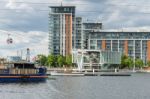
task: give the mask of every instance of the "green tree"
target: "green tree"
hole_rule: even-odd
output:
[[[147,62],[147,66],[149,66],[150,68],[150,60],[148,61]]]
[[[128,58],[124,60],[124,61],[125,67],[126,65],[129,69],[133,68],[134,64],[133,59],[129,57]]]
[[[144,65],[143,61],[140,59],[135,59],[135,66],[138,68],[142,68]]]
[[[72,64],[72,55],[67,55],[66,58],[66,64],[67,66],[71,66]]]
[[[59,66],[59,67],[63,67],[64,64],[65,66],[65,57],[61,55],[57,56],[57,62]]]
[[[134,64],[134,63],[133,59],[125,55],[122,55],[121,60],[121,68],[120,66],[121,70],[123,68],[129,68],[129,69],[133,68]]]
[[[37,61],[38,63],[39,64],[43,66],[45,66],[47,61],[47,57],[44,55],[37,55],[38,59]]]
[[[121,57],[121,66],[120,67],[121,69],[124,68],[128,67],[128,64],[125,62],[128,60],[125,60],[129,58],[127,57],[129,56],[123,55]]]
[[[52,67],[56,67],[56,65],[57,61],[56,56],[52,55],[48,55],[47,60],[47,65]]]

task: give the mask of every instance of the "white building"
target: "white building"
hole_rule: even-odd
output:
[[[121,52],[115,51],[111,51],[95,50],[75,50],[77,51],[73,51],[73,62],[77,64],[79,72],[80,71],[83,69],[98,69],[107,68],[112,65],[117,65],[121,64]]]

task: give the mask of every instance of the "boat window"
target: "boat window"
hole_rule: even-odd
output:
[[[21,64],[23,63],[15,63],[14,66],[16,68],[35,68],[34,64],[26,63]]]

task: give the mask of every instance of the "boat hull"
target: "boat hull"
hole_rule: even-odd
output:
[[[8,74],[0,74],[0,83],[5,82],[9,83],[10,81],[10,83],[15,82],[45,82],[47,78],[47,75],[22,75]]]

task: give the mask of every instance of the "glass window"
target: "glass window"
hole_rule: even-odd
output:
[[[66,7],[65,9],[64,7],[64,11],[67,11]]]
[[[90,46],[90,49],[95,49],[95,46]]]
[[[90,40],[91,45],[92,44],[96,44],[96,40]]]

